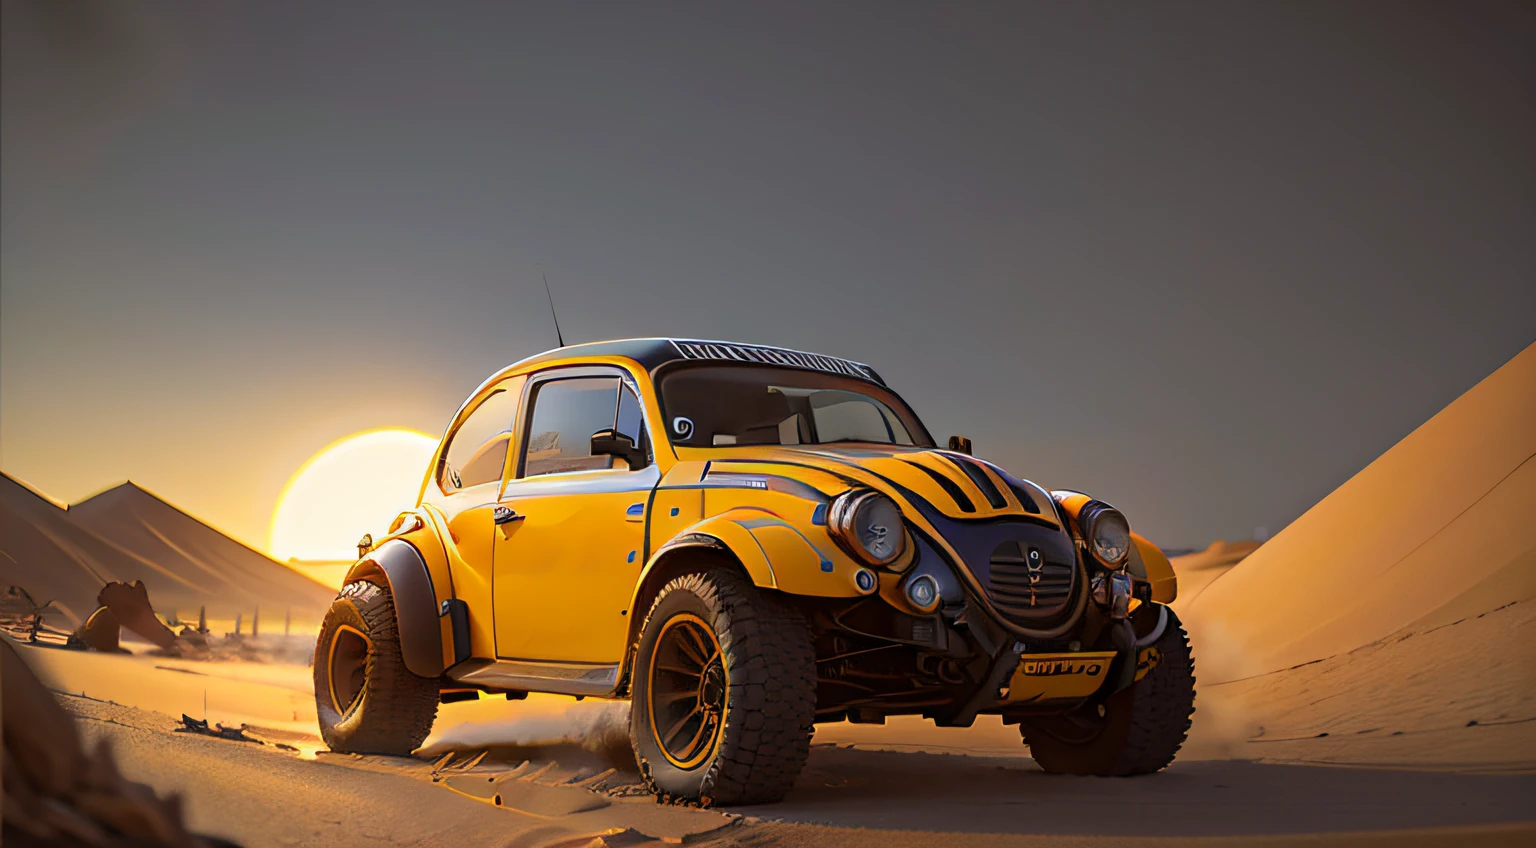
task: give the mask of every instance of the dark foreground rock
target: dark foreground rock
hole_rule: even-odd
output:
[[[3,838],[9,846],[88,846],[92,848],[120,848],[150,846],[169,848],[213,848],[233,843],[192,834],[184,827],[180,799],[175,794],[160,798],[150,787],[123,779],[107,745],[103,743],[87,754],[73,721],[20,658],[8,640],[0,638],[0,714],[3,718]]]

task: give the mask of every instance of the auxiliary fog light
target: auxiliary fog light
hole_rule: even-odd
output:
[[[1112,619],[1125,619],[1129,612],[1129,602],[1133,588],[1133,583],[1130,577],[1123,573],[1116,573],[1108,576],[1107,587],[1109,614]]]
[[[907,581],[905,589],[906,598],[914,607],[925,612],[931,611],[937,606],[939,599],[939,592],[937,583],[931,575],[920,574]]]
[[[868,593],[873,592],[877,586],[878,581],[874,573],[867,569],[859,569],[855,575],[855,582],[857,587],[861,592]]]

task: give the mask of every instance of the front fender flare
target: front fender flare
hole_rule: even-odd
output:
[[[378,546],[351,567],[343,584],[364,580],[383,583],[393,599],[402,656],[408,670],[420,677],[434,678],[442,675],[445,669],[442,630],[436,594],[426,562],[414,546],[402,539],[393,539]]]
[[[870,593],[858,589],[854,575],[864,567],[851,559],[827,539],[815,540],[805,530],[769,511],[750,508],[737,508],[707,518],[683,530],[656,550],[647,562],[637,582],[633,603],[641,602],[649,576],[673,553],[686,548],[711,548],[732,554],[755,585],[791,594],[824,597],[859,597]],[[632,605],[636,615],[643,616],[646,611],[637,609]]]
[[[1169,559],[1158,547],[1140,535],[1132,533],[1133,546],[1127,568],[1134,578],[1143,579],[1151,584],[1152,600],[1165,605],[1173,602],[1177,597],[1177,577]]]

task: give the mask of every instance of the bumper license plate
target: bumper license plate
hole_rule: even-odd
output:
[[[1050,700],[1084,698],[1096,691],[1103,682],[1116,653],[1111,652],[1081,652],[1054,654],[1024,655],[1010,680],[1008,698],[1009,702],[1028,702]]]

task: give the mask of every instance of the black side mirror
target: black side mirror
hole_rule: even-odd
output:
[[[950,451],[961,453],[967,455],[973,455],[972,443],[970,439],[962,436],[950,436],[948,442],[948,447]]]
[[[614,456],[625,460],[631,470],[643,469],[647,464],[645,453],[630,436],[613,429],[604,429],[593,434],[590,443],[590,451],[592,456]]]

